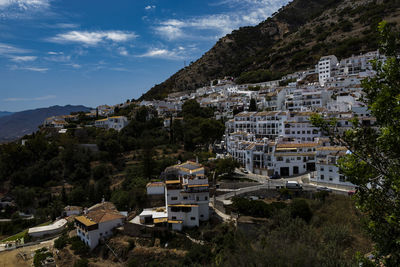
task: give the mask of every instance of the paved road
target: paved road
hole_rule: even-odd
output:
[[[309,178],[309,174],[305,174],[294,177],[285,178],[277,179],[271,179],[268,177],[250,173],[244,173],[237,169],[235,171],[236,175],[232,178],[240,179],[245,178],[250,179],[257,182],[261,184],[261,185],[252,186],[233,190],[227,193],[216,197],[216,200],[223,201],[231,198],[235,196],[250,192],[257,191],[263,189],[274,189],[278,186],[285,186],[287,181],[296,181],[302,184],[304,190],[309,191],[317,191],[318,186],[316,185],[303,183],[303,178]],[[347,195],[348,190],[334,188],[332,187],[329,188],[333,193]]]
[[[296,181],[302,184],[304,191],[317,191],[318,186],[313,184],[309,184],[303,183],[303,178],[309,178],[309,174],[304,174],[299,176],[286,178],[276,179],[271,179],[268,177],[250,173],[244,173],[238,169],[234,170],[236,175],[232,178],[240,179],[245,178],[250,179],[257,182],[262,185],[257,185],[243,188],[226,190],[220,189],[217,191],[224,191],[228,193],[215,197],[216,201],[220,201],[226,204],[231,204],[231,198],[242,194],[257,191],[263,189],[274,189],[278,186],[285,186],[287,181]],[[220,211],[214,207],[210,201],[210,207],[212,207],[217,214],[225,221],[231,221],[233,217]],[[333,193],[337,194],[348,195],[348,190],[333,188],[331,187],[329,188]]]
[[[303,183],[303,178],[308,178],[309,180],[309,175],[308,173],[293,177],[277,179],[270,179],[269,177],[255,174],[251,173],[243,173],[240,169],[236,169],[235,172],[236,176],[232,178],[236,178],[238,179],[242,178],[246,178],[263,184],[267,184],[269,183],[271,184],[271,188],[275,188],[275,186],[285,186],[287,180],[288,181],[296,181],[302,184],[304,190],[311,191],[316,191],[318,187],[320,187],[321,186],[315,184],[309,183]],[[338,194],[347,195],[349,190],[351,190],[352,189],[337,188],[332,186],[326,185],[323,186],[326,187],[330,189],[333,193]]]

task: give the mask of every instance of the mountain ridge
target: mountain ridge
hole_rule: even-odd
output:
[[[52,116],[68,115],[72,112],[86,111],[90,111],[91,108],[80,105],[75,106],[73,105],[60,106],[57,105],[45,108],[41,108],[17,112],[7,116],[0,117],[0,142],[6,142],[13,141],[26,135],[35,132],[45,119]]]
[[[164,99],[169,93],[184,91],[189,91],[207,85],[212,80],[226,76],[233,76],[239,78],[240,83],[249,82],[258,82],[275,79],[289,73],[305,69],[316,64],[322,55],[334,54],[340,58],[375,50],[378,46],[376,26],[383,19],[396,26],[400,20],[400,1],[393,0],[385,1],[363,0],[352,1],[348,0],[294,0],[271,17],[255,26],[243,27],[223,37],[208,51],[200,58],[190,65],[178,71],[162,83],[156,85],[140,97],[140,100]],[[250,75],[257,70],[263,72],[257,80],[257,75]]]
[[[0,111],[0,117],[8,116],[13,114],[13,112],[4,111]]]

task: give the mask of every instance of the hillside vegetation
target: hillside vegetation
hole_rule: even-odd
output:
[[[161,84],[156,85],[140,98],[149,100],[165,98],[169,93],[190,90],[209,84],[210,80],[225,76],[232,76],[237,77],[237,83],[259,82],[278,78],[284,74],[312,67],[322,55],[334,54],[339,58],[347,57],[355,54],[378,49],[378,41],[377,25],[383,18],[396,27],[400,18],[399,13],[400,1],[394,0],[383,1],[365,0],[294,0],[272,17],[254,27],[243,27],[220,39],[214,46],[199,59],[187,67],[179,71]]]

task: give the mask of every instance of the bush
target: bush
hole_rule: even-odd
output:
[[[135,248],[135,240],[133,239],[129,239],[128,242],[129,243],[128,250],[131,250]]]
[[[87,267],[89,262],[88,259],[84,258],[82,258],[78,259],[76,262],[75,260],[74,267]]]
[[[304,220],[308,223],[311,219],[313,215],[308,203],[304,200],[302,199],[294,199],[290,206],[290,210],[292,218],[294,218],[298,217]]]
[[[233,197],[233,206],[237,212],[238,212],[245,215],[256,217],[263,217],[265,218],[270,217],[273,215],[274,211],[282,209],[286,207],[286,204],[284,203],[279,202],[268,204],[263,201],[259,200],[254,201],[239,197],[235,197],[234,199]]]
[[[331,243],[334,247],[343,246],[341,247],[346,247],[350,246],[352,242],[352,238],[351,233],[348,228],[348,227],[344,225],[332,224],[324,228],[323,237],[324,242],[327,244]]]
[[[325,191],[322,191],[314,193],[314,198],[324,202],[327,197],[329,196],[329,192]]]
[[[74,252],[74,254],[80,255],[84,255],[88,253],[89,251],[89,247],[84,243],[77,237],[76,237],[72,240],[71,241],[71,248]]]
[[[47,252],[47,248],[43,248],[38,250],[37,251],[36,249],[34,258],[33,263],[35,267],[39,267],[42,266],[42,261],[46,259],[47,257],[51,257],[54,255],[50,252]]]
[[[67,243],[69,238],[65,235],[61,235],[59,238],[54,241],[54,247],[60,250],[61,249],[65,247]]]
[[[188,252],[185,256],[185,257],[183,261],[185,266],[192,266],[196,263],[201,264],[199,265],[205,266],[209,264],[211,262],[212,256],[211,248],[209,246],[203,245],[194,245]]]

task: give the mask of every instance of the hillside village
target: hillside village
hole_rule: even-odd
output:
[[[346,148],[336,146],[316,127],[311,124],[311,117],[315,114],[320,114],[326,118],[337,120],[337,126],[342,132],[352,127],[352,120],[357,117],[363,125],[373,125],[374,121],[367,109],[360,100],[363,95],[361,81],[366,78],[374,75],[372,63],[373,59],[384,63],[386,57],[375,50],[367,53],[338,60],[334,55],[323,56],[314,68],[287,75],[278,80],[261,83],[237,85],[229,78],[211,82],[210,86],[201,88],[190,94],[182,93],[175,93],[170,95],[163,101],[142,101],[139,105],[150,106],[156,109],[159,115],[165,116],[165,126],[169,128],[171,119],[175,120],[185,100],[194,99],[203,107],[212,107],[215,111],[214,118],[225,120],[226,132],[224,138],[221,142],[225,155],[233,157],[237,161],[249,172],[266,176],[283,177],[299,175],[312,171],[311,180],[317,184],[330,185],[352,189],[352,185],[339,173],[336,164],[338,158],[348,152]]]
[[[90,112],[51,117],[43,122],[42,131],[54,131],[59,135],[67,135],[72,128],[96,128],[119,132],[127,126],[132,117],[131,107],[151,109],[146,118],[159,117],[163,123],[164,131],[170,132],[176,122],[182,120],[182,108],[185,102],[195,100],[201,107],[212,110],[214,119],[225,123],[225,133],[221,139],[210,144],[209,149],[216,156],[208,161],[233,159],[236,164],[227,171],[242,176],[255,184],[240,191],[234,187],[221,192],[215,179],[216,173],[205,172],[205,166],[192,160],[167,167],[160,175],[160,179],[148,183],[146,187],[147,202],[141,209],[118,211],[115,205],[103,198],[101,202],[90,207],[68,205],[54,222],[29,229],[27,233],[30,241],[20,238],[5,243],[2,250],[11,250],[29,243],[62,235],[68,230],[92,250],[107,242],[114,235],[140,237],[145,233],[155,233],[167,230],[180,232],[200,227],[210,220],[239,222],[235,209],[241,209],[235,201],[232,212],[232,200],[238,194],[254,200],[275,194],[280,187],[298,192],[298,188],[311,192],[325,191],[343,195],[352,195],[356,188],[340,173],[336,163],[340,157],[350,152],[345,147],[337,146],[318,128],[311,123],[312,115],[320,114],[326,119],[336,118],[337,128],[342,132],[352,127],[353,118],[358,118],[361,124],[374,125],[374,120],[359,99],[363,96],[361,80],[374,75],[372,60],[384,62],[386,57],[376,51],[339,60],[334,55],[322,57],[314,68],[288,75],[279,80],[253,84],[236,85],[232,77],[210,82],[210,86],[200,88],[191,93],[174,93],[162,101],[128,102],[113,106],[103,105]],[[96,144],[85,144],[91,151],[99,151]],[[4,199],[1,206],[14,205],[12,200]],[[218,177],[228,174],[217,172]],[[189,237],[194,242],[203,242]],[[125,110],[122,116],[119,110]]]

